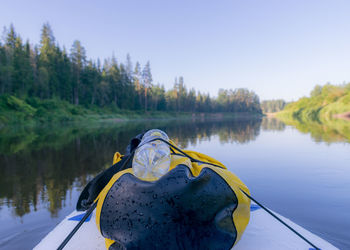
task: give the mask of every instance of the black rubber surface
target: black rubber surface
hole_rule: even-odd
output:
[[[237,205],[237,199],[234,193],[227,183],[217,174],[206,167],[197,177],[193,177],[187,166],[180,165],[155,182],[145,182],[130,174],[125,174],[116,181],[106,196],[101,212],[100,223],[103,236],[116,241],[109,249],[231,249],[236,239],[236,230],[232,220],[232,215]]]

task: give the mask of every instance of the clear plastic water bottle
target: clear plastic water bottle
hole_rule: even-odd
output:
[[[143,137],[139,147],[136,149],[132,165],[134,175],[139,178],[143,180],[150,181],[154,181],[158,179],[169,171],[171,159],[170,156],[170,150],[169,145],[160,140],[150,141],[156,138],[161,138],[167,141],[170,141],[166,133],[158,129],[153,129],[146,132]]]

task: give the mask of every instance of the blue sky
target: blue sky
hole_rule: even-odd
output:
[[[215,96],[219,88],[233,88],[243,87],[253,90],[263,99],[283,98],[290,101],[309,94],[314,85],[328,82],[339,84],[350,80],[350,1],[331,0],[327,1],[317,0],[280,0],[272,1],[268,0],[194,1],[179,0],[175,1],[166,0],[90,1],[68,0],[52,1],[37,1],[2,0],[0,4],[0,26],[7,26],[12,22],[23,39],[28,39],[33,43],[39,43],[41,25],[47,21],[51,24],[56,38],[60,45],[69,48],[75,39],[79,39],[86,48],[88,57],[93,59],[110,57],[114,53],[120,62],[125,61],[126,54],[130,52],[133,62],[137,60],[144,64],[150,59],[154,83],[163,83],[167,89],[172,87],[175,76],[184,76],[186,85],[211,94]]]

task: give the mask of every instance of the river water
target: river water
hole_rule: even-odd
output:
[[[75,125],[54,127],[13,127],[0,129],[0,249],[31,249],[66,216],[73,210],[80,192],[89,180],[99,172],[111,165],[114,152],[118,151],[123,152],[131,138],[146,129],[159,128],[167,132],[170,138],[182,148],[191,149],[207,154],[219,160],[244,181],[255,198],[273,210],[290,219],[342,249],[350,249],[350,146],[348,136],[323,127],[316,133],[311,129],[298,129],[271,118],[250,119],[158,121],[116,123],[97,123],[81,126]]]

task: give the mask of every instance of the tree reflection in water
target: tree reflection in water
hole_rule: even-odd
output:
[[[27,128],[29,127],[3,128],[0,132],[0,206],[12,207],[14,214],[20,217],[37,209],[38,204],[43,204],[50,212],[52,217],[57,216],[59,210],[64,206],[69,192],[75,187],[81,188],[85,186],[90,179],[99,172],[111,165],[113,154],[117,151],[123,152],[131,138],[144,130],[152,128],[159,128],[167,132],[170,138],[182,148],[186,148],[197,145],[202,140],[209,140],[213,136],[217,135],[221,143],[246,143],[254,139],[259,135],[261,119],[236,119],[201,121],[196,120],[170,121],[158,121],[92,124],[84,127],[70,126]]]
[[[285,123],[284,123],[278,119],[273,117],[268,117],[270,118],[264,117],[262,120],[261,126],[262,130],[267,131],[283,131],[285,128]]]
[[[325,142],[329,144],[342,142],[343,143],[350,143],[350,121],[341,118],[337,119],[331,119],[311,120],[307,120],[287,118],[283,117],[284,118],[280,118],[283,123],[290,125],[294,127],[299,131],[306,134],[310,134],[311,138],[316,142]]]

